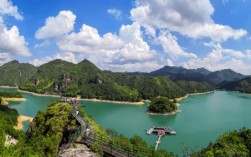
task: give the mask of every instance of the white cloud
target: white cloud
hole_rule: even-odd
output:
[[[177,41],[177,38],[174,36],[169,32],[161,32],[159,36],[157,37],[157,41],[162,47],[165,53],[167,53],[170,57],[174,58],[181,57],[193,58],[197,58],[197,56],[195,54],[187,52],[184,51],[183,48],[180,47]]]
[[[251,60],[251,50],[247,50],[245,51],[248,58],[249,59]]]
[[[122,20],[122,11],[114,8],[112,9],[108,9],[107,12],[112,15],[115,16],[116,19],[118,20]]]
[[[60,11],[58,15],[55,17],[49,17],[46,19],[45,26],[41,27],[36,33],[36,35],[35,35],[37,39],[44,39],[53,37],[57,37],[68,33],[72,31],[74,27],[76,16],[70,11]]]
[[[68,35],[61,39],[57,43],[58,47],[63,51],[73,52],[74,53],[85,54],[86,57],[98,63],[101,62],[109,63],[124,64],[130,62],[132,63],[137,62],[142,62],[150,60],[155,57],[155,52],[151,50],[149,45],[142,38],[140,29],[140,25],[136,23],[131,24],[133,25],[122,25],[119,32],[119,35],[114,34],[110,33],[107,33],[102,36],[99,35],[98,30],[92,27],[85,25],[82,26],[81,30],[77,33],[74,32]]]
[[[131,17],[133,21],[137,21],[139,23],[143,26],[149,25],[154,27],[158,29],[167,29],[171,31],[176,31],[183,35],[193,38],[199,38],[206,37],[210,38],[215,41],[224,41],[230,38],[238,39],[248,33],[242,29],[234,29],[226,25],[216,24],[211,17],[214,13],[214,9],[209,0],[195,0],[192,2],[188,0],[180,0],[170,1],[156,0],[146,1],[140,0],[136,0],[136,7],[131,10]]]
[[[175,66],[175,65],[172,60],[168,59],[167,60],[167,65],[170,66]]]
[[[71,15],[71,24],[71,29],[63,28],[62,29],[61,33],[58,33],[58,30],[50,29],[49,36],[47,30],[48,29],[53,26],[58,24],[61,18],[62,11],[55,17],[51,17],[46,20],[46,25],[37,31],[37,37],[46,39],[50,38],[54,39],[59,49],[63,52],[70,52],[76,55],[81,55],[81,58],[85,58],[90,60],[98,65],[107,66],[108,64],[115,65],[126,65],[130,68],[129,64],[143,63],[148,62],[152,60],[156,57],[156,52],[150,48],[147,42],[143,39],[141,30],[141,26],[136,22],[135,22],[130,25],[122,25],[120,29],[118,34],[112,33],[107,33],[101,36],[96,28],[83,24],[79,32],[70,32],[70,30],[73,30],[75,15]],[[37,59],[34,62],[40,63]],[[66,29],[68,31],[62,31]],[[69,21],[68,19],[64,21]]]
[[[2,64],[9,61],[15,56],[30,56],[31,54],[26,46],[27,46],[27,44],[23,36],[20,35],[18,27],[14,25],[9,28],[5,25],[5,21],[3,19],[4,16],[12,16],[16,19],[18,20],[22,20],[23,18],[19,12],[18,13],[18,8],[15,6],[13,6],[12,2],[7,0],[0,0],[0,64]]]
[[[232,57],[239,58],[244,58],[245,56],[245,54],[243,52],[234,50],[233,49],[223,48],[222,47],[220,43],[215,43],[212,42],[208,43],[204,43],[204,45],[210,47],[214,48],[214,50],[216,50],[222,53]]]
[[[23,19],[22,15],[18,12],[18,10],[17,6],[13,6],[12,2],[9,0],[0,0],[0,17],[5,15],[12,16],[16,19],[18,20],[22,20]]]
[[[26,46],[27,44],[25,41],[24,37],[19,34],[19,30],[16,26],[12,26],[9,30],[5,25],[5,24],[0,22],[0,54],[6,56],[6,57],[17,56],[31,56],[31,54]]]
[[[212,50],[206,57],[202,58],[192,59],[182,64],[186,68],[198,68],[203,67],[212,71],[220,70],[225,69],[232,69],[232,70],[240,72],[244,74],[250,74],[251,72],[250,68],[251,66],[250,64],[244,62],[243,58],[248,58],[249,54],[249,50],[246,51],[246,53],[243,53],[243,52],[230,49],[222,48],[222,47],[219,43],[214,45]]]
[[[35,59],[29,62],[29,63],[34,65],[35,66],[39,66],[46,63],[56,59],[61,59],[69,62],[76,63],[77,63],[77,61],[74,54],[69,52],[65,52],[63,53],[57,53],[52,57],[48,57],[48,56],[41,59]]]
[[[98,51],[112,50],[122,46],[123,42],[115,35],[111,33],[106,34],[102,37],[99,35],[98,30],[94,28],[87,25],[83,24],[82,27],[78,33],[74,32],[59,39],[57,45],[58,43],[59,48],[64,51],[68,51],[76,53],[95,53]]]

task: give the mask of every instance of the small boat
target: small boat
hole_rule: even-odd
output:
[[[150,135],[153,131],[153,127],[149,128],[151,129],[147,129],[147,134]]]

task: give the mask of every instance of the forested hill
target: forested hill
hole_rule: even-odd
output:
[[[23,82],[27,82],[37,71],[37,68],[34,66],[30,64],[26,63],[19,63],[19,62],[15,60],[1,66],[0,69],[0,85],[16,86],[25,83]]]
[[[234,91],[238,91],[246,93],[251,93],[251,77],[246,77],[246,78],[236,81],[227,82],[223,82],[218,86],[222,89]]]
[[[124,73],[116,73],[109,71],[102,71],[89,61],[85,60],[77,64],[72,63],[58,59],[57,59],[37,67],[37,68],[29,64],[24,64],[14,61],[4,64],[0,69],[5,69],[5,76],[15,76],[16,80],[12,81],[12,85],[16,85],[18,83],[20,89],[38,93],[46,93],[61,94],[65,96],[74,96],[81,95],[82,98],[94,98],[106,100],[129,101],[134,102],[143,99],[151,99],[156,96],[165,96],[172,99],[183,96],[189,93],[197,91],[207,91],[212,90],[212,87],[205,83],[195,82],[189,85],[195,90],[188,90],[185,86],[178,85],[166,76],[131,76]],[[6,80],[1,85],[10,85]],[[21,77],[16,75],[21,71]],[[22,72],[24,66],[28,67]]]
[[[210,143],[207,147],[198,152],[194,153],[189,156],[193,157],[200,157],[204,156],[209,157],[250,157],[251,155],[251,147],[250,143],[251,139],[251,129],[248,129],[244,128],[238,131],[234,131],[228,132],[219,137],[214,144]]]
[[[245,76],[230,69],[223,69],[225,70],[216,71],[211,73],[206,76],[207,80],[208,83],[212,84],[217,85],[222,82],[225,81],[236,81],[244,78]]]
[[[127,73],[130,75],[137,76],[135,75],[152,76],[168,76],[171,80],[176,81],[184,80],[187,81],[206,82],[213,86],[217,87],[217,85],[224,81],[234,81],[239,80],[244,78],[245,76],[232,70],[228,69],[221,70],[213,72],[210,71],[204,68],[192,69],[187,69],[182,67],[170,66],[166,66],[162,68],[155,71],[153,71],[149,73],[139,73],[141,72]]]
[[[27,82],[20,86],[21,89],[30,91],[38,93],[61,93],[66,96],[74,96],[81,95],[82,98],[94,98],[107,100],[130,101],[134,102],[143,99],[150,99],[155,96],[159,95],[168,97],[173,98],[183,96],[188,93],[166,77],[157,77],[135,76],[131,76],[121,73],[115,73],[107,71],[103,71],[99,69],[92,63],[87,60],[84,60],[78,64],[74,64],[58,59],[40,66],[37,73]]]

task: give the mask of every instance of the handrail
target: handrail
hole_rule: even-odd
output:
[[[123,147],[126,145],[118,141],[114,143],[111,139],[103,138],[102,136],[95,134],[94,135],[90,135],[84,139],[85,140],[81,142],[84,143],[88,143],[88,140],[93,141],[90,143],[97,141],[102,144],[100,145],[103,146],[110,147],[110,152],[115,151],[119,152],[124,155],[127,156],[147,157],[145,156],[153,157],[157,157],[159,153],[157,152],[153,149],[147,149],[142,147],[134,146],[135,145],[130,146],[127,148]],[[109,153],[108,151],[107,153]]]
[[[114,145],[114,141],[112,139],[104,138],[101,134],[101,136],[95,133],[96,134],[91,134],[87,137],[82,137],[82,142],[77,142],[78,143],[88,143],[88,139],[92,143],[97,141],[101,143],[103,145],[101,145],[104,152],[114,154],[118,154],[129,157],[135,157],[133,156],[140,157],[159,157],[158,152],[157,152],[153,149],[148,149],[132,145],[124,144],[120,142],[116,141]],[[78,128],[75,132],[74,135],[73,140],[76,142],[76,140],[82,132],[83,130],[85,131],[87,131],[83,129],[82,123],[83,121],[87,129],[89,126],[87,122],[79,115],[75,113],[73,107],[72,109],[72,114],[81,125]],[[129,147],[124,147],[127,146]],[[106,152],[105,150],[106,148]]]

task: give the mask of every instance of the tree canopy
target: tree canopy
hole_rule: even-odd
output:
[[[153,98],[149,106],[148,107],[148,111],[156,113],[169,113],[173,111],[177,110],[177,108],[175,104],[166,97],[155,97],[157,98]]]

